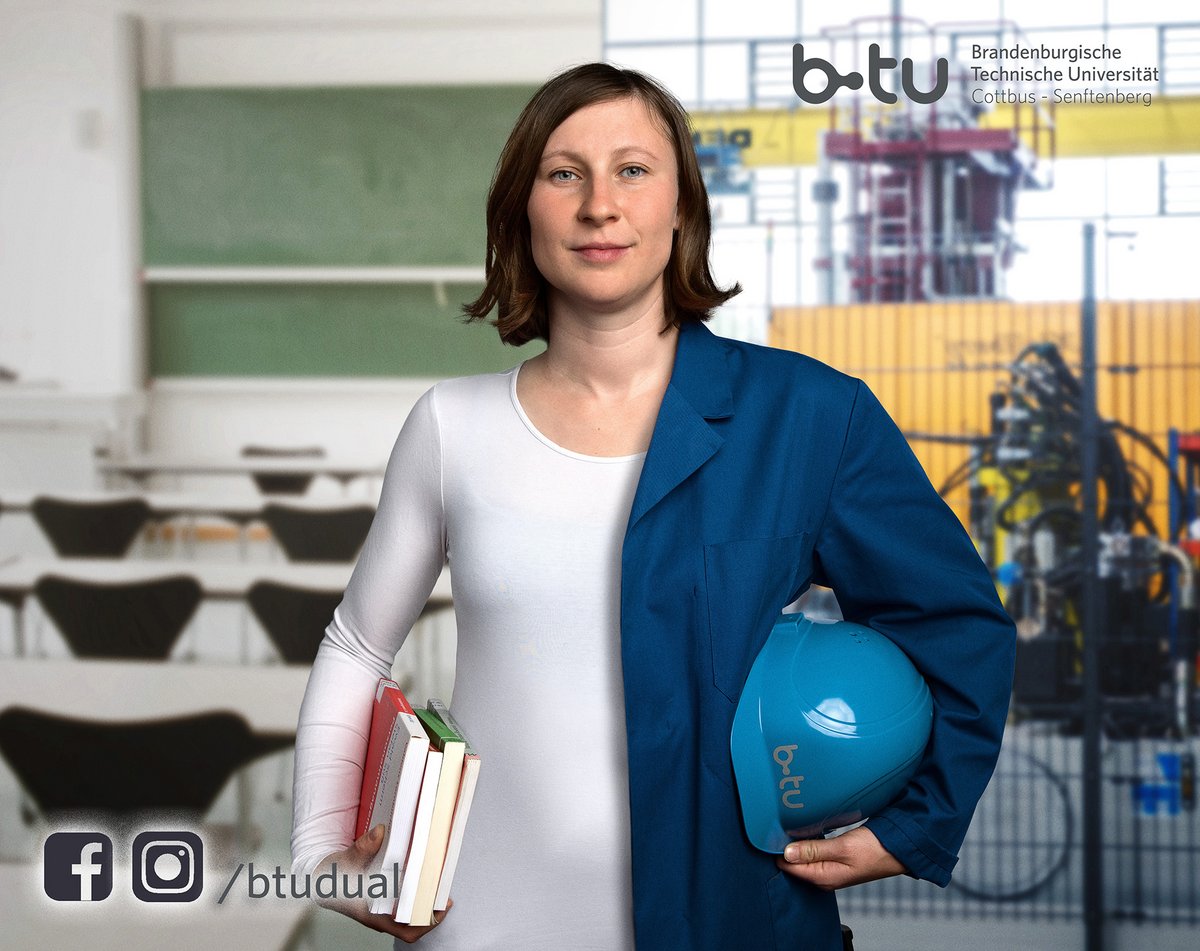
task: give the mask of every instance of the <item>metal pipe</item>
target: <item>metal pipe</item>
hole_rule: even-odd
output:
[[[902,21],[903,17],[903,0],[892,0],[891,7],[892,50],[891,55],[899,63],[903,57],[902,41],[903,37]]]
[[[818,273],[818,300],[825,305],[835,304],[834,220],[835,184],[832,172],[832,164],[826,150],[826,130],[819,132],[818,153],[818,177],[814,187],[814,197],[817,207],[817,260],[823,263]]]
[[[959,242],[955,204],[957,171],[955,160],[950,156],[944,155],[941,160],[941,232],[940,251],[945,291],[950,294],[958,294],[963,292],[958,267],[955,263]],[[933,268],[935,263],[930,260],[928,267]]]
[[[1159,541],[1159,549],[1161,553],[1171,558],[1178,563],[1182,574],[1179,596],[1179,607],[1184,610],[1196,608],[1195,569],[1189,555],[1180,548],[1174,545]]]
[[[1100,579],[1098,575],[1099,536],[1098,515],[1098,452],[1099,422],[1096,409],[1095,270],[1095,224],[1088,221],[1083,227],[1083,294],[1081,302],[1082,408],[1081,461],[1083,593],[1082,597],[1084,734],[1083,755],[1083,889],[1085,951],[1104,951],[1104,920],[1102,824],[1101,725],[1103,713],[1100,678],[1102,617]]]
[[[1192,731],[1191,698],[1193,687],[1192,673],[1194,658],[1187,656],[1187,650],[1180,646],[1181,638],[1178,631],[1173,631],[1172,644],[1173,702],[1177,737],[1184,738],[1190,736]],[[1189,555],[1178,547],[1169,543],[1159,542],[1159,552],[1173,559],[1179,565],[1180,575],[1175,581],[1174,589],[1177,595],[1176,605],[1180,611],[1192,611],[1196,606],[1195,570]],[[1175,614],[1178,624],[1181,619],[1177,610]]]
[[[935,288],[933,255],[931,251],[933,246],[933,236],[932,217],[933,199],[931,182],[934,176],[934,162],[924,154],[917,160],[920,164],[928,166],[926,173],[921,176],[921,194],[914,197],[914,204],[920,201],[921,213],[921,234],[919,238],[921,245],[919,253],[923,259],[923,265],[920,269],[921,299],[927,301],[951,300],[957,296],[947,282],[943,282],[943,292],[938,292]],[[947,156],[942,161],[944,165],[953,165]],[[945,201],[943,197],[943,213],[945,213]]]

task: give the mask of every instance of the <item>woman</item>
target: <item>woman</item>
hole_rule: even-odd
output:
[[[444,563],[451,564],[459,637],[454,712],[487,763],[455,880],[456,907],[430,930],[398,926],[352,902],[339,910],[403,940],[454,949],[664,948],[842,948],[833,888],[904,872],[945,884],[974,806],[994,765],[1011,682],[1013,629],[967,536],[931,487],[895,426],[861,383],[803,356],[716,338],[701,323],[727,297],[708,272],[709,211],[684,112],[672,97],[643,75],[596,63],[562,73],[539,90],[518,120],[500,161],[488,201],[487,286],[467,312],[478,319],[496,308],[499,333],[510,344],[546,338],[547,351],[509,372],[443,382],[421,397],[398,438],[371,534],[314,665],[297,734],[294,851],[296,869],[362,867],[378,847],[378,836],[350,843],[374,683],[386,672]],[[833,840],[806,843],[778,862],[750,847],[742,829],[729,754],[730,725],[741,685],[778,612],[814,582],[834,587],[847,618],[880,629],[905,649],[929,681],[936,703],[934,732],[922,768],[898,802],[860,828]]]

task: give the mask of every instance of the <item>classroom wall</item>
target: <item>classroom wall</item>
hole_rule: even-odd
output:
[[[132,377],[129,337],[132,329],[132,243],[130,239],[131,190],[123,169],[121,89],[117,61],[116,3],[61,0],[0,0],[0,363],[27,379],[60,381],[74,390],[128,390]]]
[[[53,380],[69,391],[129,393],[149,382],[146,447],[222,450],[246,439],[306,433],[305,440],[390,442],[410,400],[429,380],[336,383],[281,379],[259,387],[254,381],[174,380],[164,387],[145,380],[144,329],[140,311],[137,153],[135,131],[136,84],[205,86],[537,83],[564,66],[601,56],[601,0],[457,0],[452,4],[397,0],[0,0],[0,325],[0,362],[27,379]]]

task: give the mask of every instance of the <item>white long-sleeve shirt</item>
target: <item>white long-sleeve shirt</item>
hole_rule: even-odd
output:
[[[644,455],[595,458],[560,448],[536,430],[516,399],[518,369],[439,383],[418,400],[398,438],[387,469],[378,511],[353,576],[317,655],[301,710],[297,735],[292,847],[295,871],[310,874],[329,853],[348,847],[353,837],[375,683],[389,668],[447,559],[450,566],[458,634],[453,712],[484,761],[452,893],[454,909],[419,945],[427,949],[618,950],[633,947],[627,767],[619,628],[621,545]]]

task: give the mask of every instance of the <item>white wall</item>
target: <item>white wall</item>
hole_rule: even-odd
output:
[[[299,85],[540,82],[562,66],[599,57],[601,50],[600,0],[456,0],[447,3],[436,0],[292,0],[212,0],[145,0],[136,7],[147,21],[146,82],[150,85]]]
[[[0,363],[19,372],[23,378],[59,380],[83,391],[128,389],[130,358],[126,345],[133,315],[128,247],[128,188],[124,186],[123,155],[116,140],[121,120],[114,3],[59,0],[0,0]]]
[[[453,3],[403,0],[0,0],[0,363],[27,380],[52,380],[68,391],[102,393],[136,392],[146,383],[139,295],[140,240],[137,217],[136,85],[299,85],[538,82],[564,66],[601,55],[601,0],[457,0]],[[150,391],[147,444],[156,448],[207,447],[220,452],[239,439],[286,440],[299,429],[306,439],[352,439],[357,431],[373,444],[393,437],[412,387],[384,381],[374,390],[360,382],[345,390],[301,381],[277,381],[264,387],[174,381]],[[231,400],[239,414],[231,423]]]

